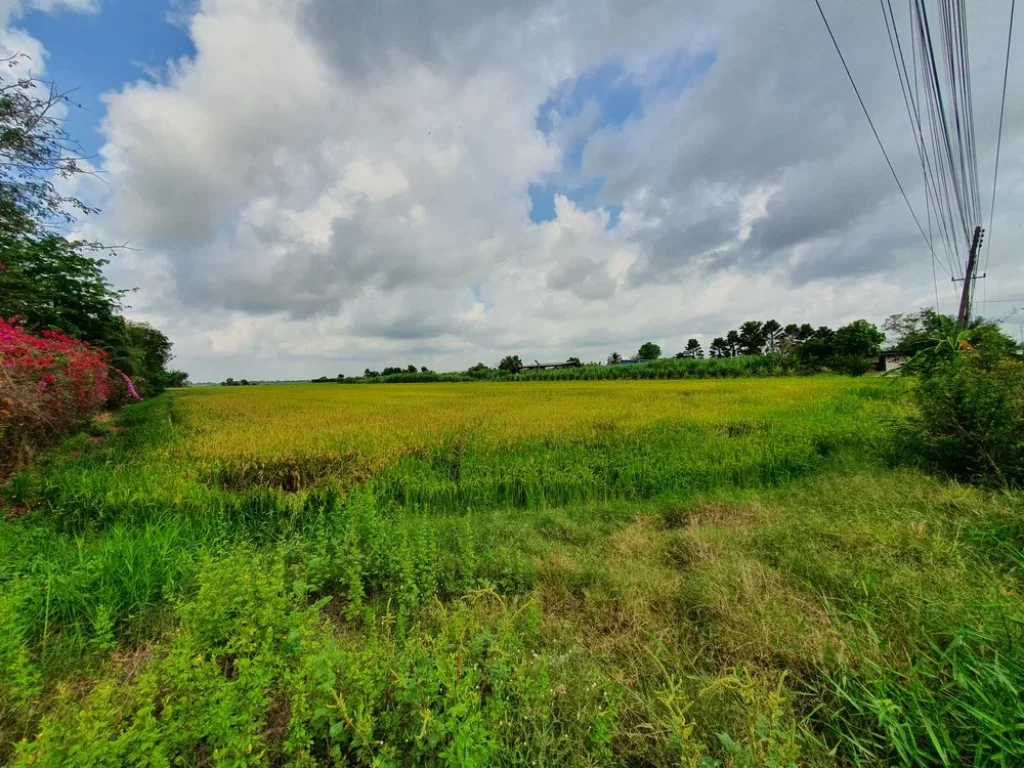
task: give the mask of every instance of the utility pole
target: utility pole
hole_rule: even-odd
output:
[[[963,279],[963,285],[957,321],[960,328],[966,328],[970,319],[971,302],[970,293],[975,277],[975,273],[977,266],[977,255],[980,248],[983,231],[980,226],[976,226],[974,232],[965,275]],[[959,278],[954,278],[955,282]]]

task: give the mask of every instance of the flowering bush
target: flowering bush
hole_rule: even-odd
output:
[[[21,327],[15,318],[10,321],[0,320],[0,450],[16,463],[32,445],[49,442],[81,424],[104,406],[114,391],[106,352],[84,342],[72,339],[57,331],[44,331],[34,334]]]

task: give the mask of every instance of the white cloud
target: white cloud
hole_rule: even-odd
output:
[[[830,323],[883,315],[925,303],[932,291],[929,262],[815,14],[787,3],[693,4],[599,0],[582,10],[556,1],[340,4],[319,0],[202,0],[187,21],[196,56],[170,64],[163,79],[129,84],[107,95],[102,156],[109,194],[96,229],[109,241],[129,240],[145,250],[113,266],[116,281],[141,287],[134,310],[170,331],[181,364],[199,378],[308,376],[409,362],[450,369],[516,352],[528,357],[604,358],[613,347],[628,353],[649,337],[672,351],[693,334],[706,341],[751,317]],[[621,61],[644,88],[656,89],[671,62],[711,50],[718,57],[708,73],[675,94],[661,89],[631,121],[593,133],[601,105],[594,99],[546,136],[536,128],[538,111],[566,82],[611,61]],[[852,5],[829,8],[854,70],[912,195],[920,193],[916,158],[879,19]],[[1010,216],[1024,194],[1021,103],[1009,103],[993,264],[1008,274],[1019,227]],[[574,176],[606,181],[597,202],[556,197],[554,221],[529,222],[529,185]],[[990,168],[994,141],[990,125],[998,90],[995,76],[975,79],[981,168]],[[977,35],[998,37],[1003,10],[978,10]],[[580,171],[564,172],[563,157],[572,142],[588,137]],[[994,71],[999,45],[971,47],[980,72]],[[613,204],[622,205],[617,227],[611,226]],[[1016,276],[1003,289],[1024,289]]]

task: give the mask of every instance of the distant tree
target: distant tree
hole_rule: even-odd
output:
[[[715,337],[712,342],[709,349],[711,358],[720,358],[731,357],[730,352],[729,345],[723,337]]]
[[[648,361],[656,360],[660,358],[662,353],[660,346],[653,342],[646,342],[638,349],[637,357],[639,360]]]
[[[381,376],[381,373],[368,368],[364,370],[364,378],[377,378]]]
[[[420,371],[422,373],[431,373],[430,369],[426,366],[421,366]]]
[[[189,385],[188,376],[186,372],[178,370],[173,370],[166,373],[166,382],[165,386],[169,388],[183,387]]]
[[[704,357],[704,352],[702,347],[696,338],[690,338],[684,351],[684,356],[688,358],[703,359]]]
[[[608,365],[617,365],[621,363],[622,359],[621,355],[617,352],[614,352],[608,357],[607,362]]]
[[[887,344],[892,349],[909,354],[913,354],[929,346],[932,339],[945,333],[948,325],[948,318],[928,307],[917,313],[892,315],[884,322],[883,327],[887,334]]]
[[[520,357],[517,355],[508,355],[499,362],[498,369],[499,370],[512,373],[518,372],[522,367],[522,363]]]
[[[411,373],[415,373],[417,372],[417,368],[414,364],[409,364],[406,369],[406,372]]]
[[[867,358],[876,356],[880,353],[882,344],[885,340],[885,334],[873,324],[863,319],[859,319],[837,330],[833,340],[833,346],[834,354],[844,357],[855,358]]]
[[[240,386],[247,386],[251,383],[248,380],[243,378],[238,382]]]
[[[468,374],[483,373],[491,370],[487,365],[481,362],[477,363],[466,370]]]
[[[801,344],[799,351],[799,358],[806,362],[822,365],[834,355],[833,347],[834,331],[826,326],[821,326],[813,331],[809,337]]]
[[[688,358],[687,352],[683,351],[682,352],[678,352],[674,355],[674,359],[684,359]]]
[[[735,357],[739,355],[741,350],[741,339],[738,331],[734,330],[730,330],[726,336],[726,340],[730,357]]]
[[[236,384],[235,380],[231,377],[228,377],[223,383],[224,386],[235,386]]]
[[[765,339],[763,328],[763,324],[759,321],[747,321],[742,324],[739,330],[740,352],[744,355],[761,355]]]
[[[783,330],[782,326],[775,319],[770,319],[763,324],[761,331],[765,352],[769,354],[777,354],[779,345]]]

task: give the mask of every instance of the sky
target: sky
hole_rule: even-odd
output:
[[[175,363],[195,380],[305,378],[407,364],[452,371],[518,353],[522,358],[602,360],[615,350],[626,356],[651,339],[671,355],[694,336],[705,344],[750,318],[833,325],[932,306],[955,313],[957,285],[938,268],[889,172],[812,0],[748,0],[680,3],[673,0],[378,0],[372,3],[300,0],[0,0],[0,49],[26,55],[24,66],[74,92],[66,120],[97,173],[77,180],[66,190],[102,210],[76,224],[74,235],[129,246],[106,269],[117,287],[133,288],[128,315],[163,329],[175,344]],[[911,204],[927,229],[921,168],[881,14],[874,4],[821,1]],[[1024,228],[1024,43],[1013,46],[995,211],[976,308],[1016,333],[1024,318],[1024,281],[1017,250]],[[988,226],[1009,0],[969,4],[969,31],[982,205]]]

